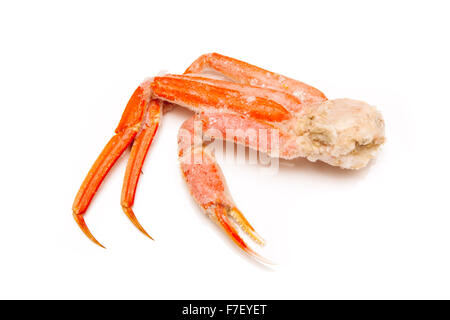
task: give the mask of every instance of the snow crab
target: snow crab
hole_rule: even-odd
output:
[[[132,146],[125,174],[121,199],[121,205],[125,214],[140,231],[151,238],[138,221],[132,209],[138,182],[145,158],[160,123],[164,106],[168,103],[191,109],[195,114],[183,123],[178,135],[179,159],[182,174],[195,201],[228,235],[240,248],[253,257],[265,261],[243,240],[242,232],[261,245],[265,243],[237,208],[227,188],[225,180],[212,152],[208,150],[206,142],[216,139],[230,140],[273,157],[288,159],[304,157],[312,161],[320,160],[331,165],[347,169],[358,169],[367,165],[384,141],[384,122],[380,113],[373,107],[364,102],[348,99],[329,100],[321,91],[304,83],[216,53],[201,55],[182,75],[167,74],[146,80],[135,90],[126,107],[115,133],[96,160],[82,184],[73,204],[73,217],[85,235],[95,243],[103,247],[90,232],[83,217],[91,201],[106,175],[127,147]],[[228,139],[227,130],[251,130],[254,134],[234,135]]]

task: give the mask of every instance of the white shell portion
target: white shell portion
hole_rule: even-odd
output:
[[[366,166],[370,160],[374,158],[378,149],[385,142],[384,127],[384,121],[379,111],[374,107],[364,102],[350,99],[328,100],[319,104],[305,106],[292,128],[295,132],[299,155],[307,158],[312,161],[320,160],[333,165],[348,169],[358,169]]]

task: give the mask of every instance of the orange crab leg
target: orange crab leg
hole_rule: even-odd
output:
[[[256,233],[254,229],[242,215],[236,207],[228,193],[225,180],[222,173],[213,156],[202,150],[194,150],[191,157],[196,157],[195,152],[200,152],[203,159],[201,163],[195,163],[194,159],[189,160],[186,158],[180,158],[180,163],[182,172],[191,193],[196,201],[222,228],[241,249],[254,258],[265,261],[261,256],[251,249],[240,235],[235,226],[239,226],[249,237],[260,245],[264,245],[264,240]]]
[[[151,85],[154,95],[160,98],[192,109],[198,112],[207,109],[226,110],[246,115],[255,119],[277,122],[290,119],[292,115],[282,105],[270,99],[249,93],[244,90],[239,90],[226,87],[227,81],[219,81],[219,83],[213,83],[186,76],[184,77],[167,75],[169,76],[155,77]]]
[[[244,116],[232,114],[216,112],[210,112],[203,114],[198,114],[195,120],[203,122],[203,136],[212,139],[225,140],[239,144],[270,155],[273,152],[272,147],[278,147],[280,153],[278,156],[284,158],[289,158],[289,148],[292,137],[287,133],[280,130],[272,124],[264,121],[255,120]],[[276,135],[279,141],[271,141]],[[265,139],[261,139],[263,133]]]
[[[148,83],[144,83],[136,89],[129,101],[114,135],[107,144],[93,165],[82,184],[77,194],[72,207],[74,219],[87,237],[97,244],[103,247],[94,237],[87,226],[82,215],[86,212],[89,205],[105,177],[121,155],[132,142],[138,132],[143,115],[149,101],[150,95],[148,88]]]
[[[124,212],[138,229],[147,236],[152,239],[150,236],[139,223],[132,209],[134,201],[136,190],[142,167],[151,144],[159,126],[162,106],[162,102],[157,100],[152,100],[149,104],[148,109],[145,114],[141,130],[134,141],[128,162],[123,185],[121,203]]]
[[[224,176],[213,155],[207,150],[203,144],[201,136],[211,130],[225,134],[225,129],[242,129],[242,125],[247,128],[256,129],[264,128],[271,130],[271,126],[257,121],[253,122],[238,115],[228,113],[220,114],[221,118],[227,118],[226,122],[221,122],[211,113],[205,115],[199,114],[186,121],[181,128],[178,137],[180,166],[185,180],[194,199],[207,213],[229,236],[241,249],[251,256],[263,262],[270,263],[251,249],[240,235],[237,228],[238,227],[253,240],[262,246],[264,242],[240,211],[236,207],[229,193]],[[237,142],[256,148],[260,147],[253,141],[238,138]],[[201,132],[197,132],[196,125],[201,125]],[[213,136],[223,140],[224,136]],[[225,123],[232,126],[224,128]],[[239,126],[233,128],[233,124]]]
[[[268,100],[272,100],[291,112],[296,112],[300,111],[303,105],[300,99],[289,93],[273,89],[241,84],[229,81],[220,80],[208,77],[205,75],[200,76],[189,74],[183,75],[170,75],[171,78],[184,79],[190,79],[202,83],[220,87],[227,90],[238,91],[245,95],[247,99],[252,100],[252,97],[260,97]]]
[[[290,93],[299,98],[304,103],[314,103],[323,101],[327,99],[325,95],[317,89],[302,82],[283,76],[247,63],[239,60],[215,53],[201,55],[185,72],[185,74],[218,73],[233,81],[243,84],[261,87],[266,87]]]

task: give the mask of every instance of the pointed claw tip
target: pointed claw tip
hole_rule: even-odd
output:
[[[274,262],[262,256],[254,251],[250,249],[249,249],[248,253],[246,250],[246,253],[250,255],[253,258],[259,262],[269,265],[277,265]]]
[[[122,208],[124,212],[136,228],[139,230],[146,236],[150,239],[154,241],[154,240],[146,231],[141,225],[138,221],[133,211],[130,207],[123,205]]]
[[[83,217],[81,214],[76,214],[74,211],[73,213],[73,217],[77,224],[86,236],[92,241],[99,246],[105,249],[107,249],[101,243],[96,240],[96,239],[92,234],[87,226]]]
[[[145,236],[146,236],[150,239],[154,241],[155,241],[153,237],[150,236],[147,232],[143,232]]]

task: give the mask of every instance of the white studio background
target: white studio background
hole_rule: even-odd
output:
[[[1,1],[0,6],[0,100],[1,132],[0,184],[1,206],[0,241],[0,298],[268,298],[450,298],[450,212],[448,203],[449,147],[449,9],[447,1],[308,1],[72,1]],[[135,207],[136,216],[156,241],[149,241],[132,226],[120,209],[120,195],[126,156],[112,169],[85,218],[95,236],[109,249],[104,250],[89,242],[75,224],[71,215],[72,202],[84,176],[112,133],[130,96],[141,80],[165,70],[180,74],[196,58],[206,52],[218,52],[300,80],[319,88],[330,98],[348,97],[363,100],[377,106],[385,117],[387,141],[376,162],[356,173],[302,160],[282,164],[277,175],[264,175],[255,165],[221,165],[236,203],[267,241],[279,265],[268,269],[248,259],[204,216],[191,199],[178,170],[176,136],[179,127],[191,112],[177,109],[166,115],[146,162],[138,189]]]

